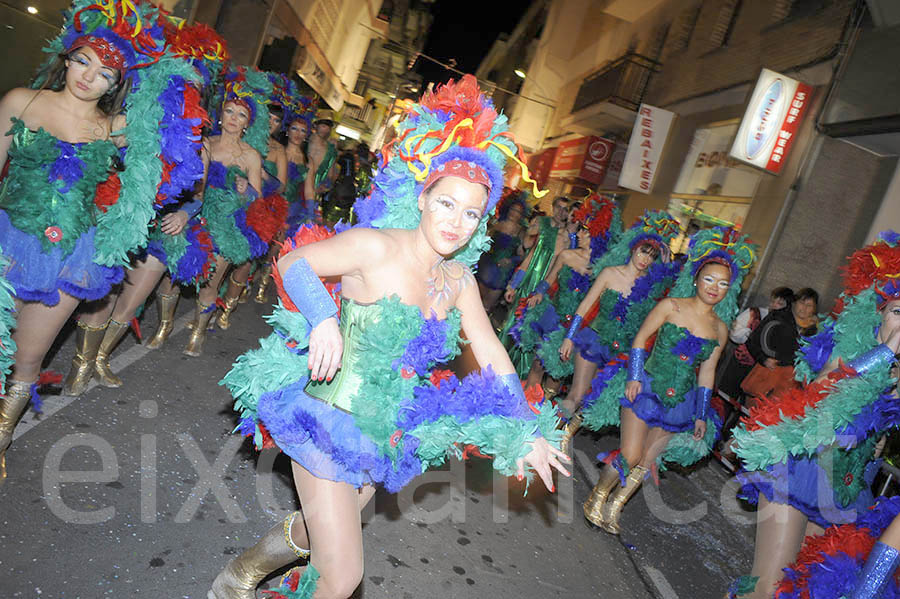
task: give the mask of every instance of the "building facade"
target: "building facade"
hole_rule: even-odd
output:
[[[649,189],[642,192],[621,188],[609,177],[594,186],[577,177],[554,178],[551,162],[548,187],[561,194],[580,184],[619,194],[627,221],[649,208],[668,209],[690,233],[694,228],[722,224],[740,228],[762,247],[747,298],[754,302],[777,285],[812,286],[823,294],[823,305],[832,300],[841,287],[839,267],[846,255],[869,240],[876,229],[900,226],[889,219],[899,216],[897,157],[899,146],[893,139],[900,85],[889,85],[888,99],[878,90],[894,80],[887,56],[896,56],[897,35],[890,3],[843,0],[774,0],[763,2],[732,0],[648,0],[593,2],[582,0],[554,0],[548,5],[547,19],[521,94],[539,93],[551,99],[554,108],[518,101],[511,115],[512,130],[525,145],[552,156],[555,164],[563,158],[559,150],[586,138],[613,140],[620,155],[631,139],[639,105],[646,104],[674,113]],[[788,151],[779,156],[778,173],[746,165],[729,154],[763,68],[796,80],[812,88],[801,103],[806,114],[794,124]],[[881,85],[871,76],[872,62],[884,64]]]

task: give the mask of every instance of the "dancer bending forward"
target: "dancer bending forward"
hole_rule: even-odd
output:
[[[504,135],[506,124],[483,96],[472,76],[426,95],[401,124],[400,140],[420,139],[422,144],[393,144],[383,151],[389,158],[371,195],[355,204],[361,226],[291,251],[279,259],[275,275],[281,301],[272,320],[276,332],[239,360],[224,382],[230,387],[242,412],[241,428],[265,445],[268,437],[290,457],[301,508],[226,567],[213,582],[210,599],[251,598],[264,575],[305,555],[311,560],[304,570],[286,577],[280,594],[287,597],[345,598],[353,593],[363,576],[361,510],[373,495],[377,483],[394,493],[419,474],[472,444],[494,458],[494,467],[522,479],[528,462],[553,491],[551,467],[568,474],[559,459],[568,459],[547,441],[557,438],[555,413],[549,402],[529,403],[505,351],[493,332],[468,265],[475,263],[486,245],[486,222],[501,193],[506,156],[516,157],[518,148]],[[463,330],[483,371],[462,379],[434,368],[459,353],[459,331]],[[341,283],[340,324],[337,307],[319,277]],[[299,230],[296,241],[325,236],[325,229],[310,227]]]

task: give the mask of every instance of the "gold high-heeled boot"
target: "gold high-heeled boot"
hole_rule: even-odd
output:
[[[109,363],[109,356],[128,329],[129,324],[119,322],[111,319],[108,324],[105,334],[100,344],[96,357],[94,371],[94,375],[100,385],[111,388],[118,388],[123,384],[122,380],[112,372]]]
[[[266,292],[271,276],[272,266],[269,264],[260,268],[257,274],[259,278],[258,288],[254,300],[255,302],[262,304],[266,303]]]
[[[215,312],[214,304],[204,304],[198,299],[196,304],[193,324],[190,337],[187,345],[183,351],[184,354],[195,357],[200,356],[207,333],[207,327],[210,320]]]
[[[233,272],[229,277],[230,281],[229,290],[231,285],[237,286],[242,289],[241,293],[234,297],[224,299],[225,306],[217,320],[218,327],[223,330],[227,330],[230,326],[230,316],[236,307],[240,297],[247,288],[247,283],[237,283],[233,278]]]
[[[610,494],[620,482],[619,473],[614,467],[607,465],[600,474],[599,480],[593,488],[589,498],[583,503],[583,510],[585,518],[591,523],[601,528],[603,524],[602,510]]]
[[[163,346],[173,329],[174,325],[174,317],[180,293],[176,292],[168,295],[164,294],[158,294],[160,321],[159,326],[156,332],[146,345],[148,349],[157,349]]]
[[[92,327],[79,322],[77,323],[76,340],[76,353],[72,360],[71,367],[64,384],[62,394],[69,396],[79,396],[84,393],[93,375],[97,353],[105,334],[108,323],[98,327]]]
[[[258,584],[270,573],[293,562],[299,558],[308,559],[309,551],[296,546],[291,537],[290,530],[294,517],[300,512],[293,512],[284,521],[271,528],[262,539],[228,563],[222,572],[216,577],[206,599],[255,599],[255,590]]]
[[[563,427],[563,434],[560,443],[560,450],[569,455],[573,438],[581,428],[583,421],[583,417],[580,410],[575,413]]]
[[[619,488],[618,490],[607,503],[603,510],[601,527],[607,532],[617,535],[621,532],[619,521],[625,505],[630,499],[641,487],[648,472],[648,468],[641,466],[634,466],[627,477],[625,486]]]
[[[250,292],[249,285],[245,284],[244,285],[241,292],[238,297],[238,303],[243,304],[248,303],[249,299]]]
[[[0,483],[7,478],[6,457],[6,452],[11,443],[14,429],[21,415],[25,411],[31,396],[31,383],[11,380],[6,380],[6,394],[0,397]]]

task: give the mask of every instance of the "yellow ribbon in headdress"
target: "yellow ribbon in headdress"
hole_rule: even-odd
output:
[[[455,125],[441,144],[431,151],[419,154],[415,157],[424,165],[421,169],[412,161],[407,158],[407,167],[413,172],[415,180],[420,182],[425,180],[429,173],[433,158],[448,150],[454,142],[459,129],[472,128],[474,124],[473,120],[467,117]],[[536,182],[529,175],[528,168],[508,146],[499,143],[492,139],[488,139],[475,146],[478,150],[483,150],[490,146],[494,146],[519,165],[522,173],[522,179],[533,186],[533,195],[537,198],[543,197],[549,190],[539,190]],[[415,135],[405,140],[403,146],[408,157],[412,157],[417,151],[419,144],[427,138],[440,134],[436,131],[429,132]],[[399,127],[395,124],[395,129],[399,134]]]

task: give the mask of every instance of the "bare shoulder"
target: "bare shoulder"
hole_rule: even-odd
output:
[[[670,313],[680,313],[686,305],[687,298],[666,298],[657,303],[658,307],[665,310]]]
[[[455,279],[474,282],[474,276],[469,266],[457,260],[447,260],[442,263],[443,267],[448,275]]]
[[[248,164],[261,165],[262,161],[262,158],[259,152],[253,147],[249,144],[242,140],[240,142],[242,151],[247,152],[248,154]]]
[[[717,317],[716,318],[715,324],[716,326],[716,334],[720,345],[724,345],[725,342],[727,342],[729,331],[728,327],[724,321]]]
[[[354,227],[336,235],[336,239],[339,239],[354,251],[366,256],[368,260],[376,261],[391,253],[397,252],[400,248],[399,240],[390,233],[394,230],[382,230],[363,227]]]
[[[36,96],[40,92],[27,88],[14,88],[5,94],[0,101],[0,114],[7,115],[7,118],[15,118],[19,117],[28,105]],[[5,127],[6,123],[1,125]]]

